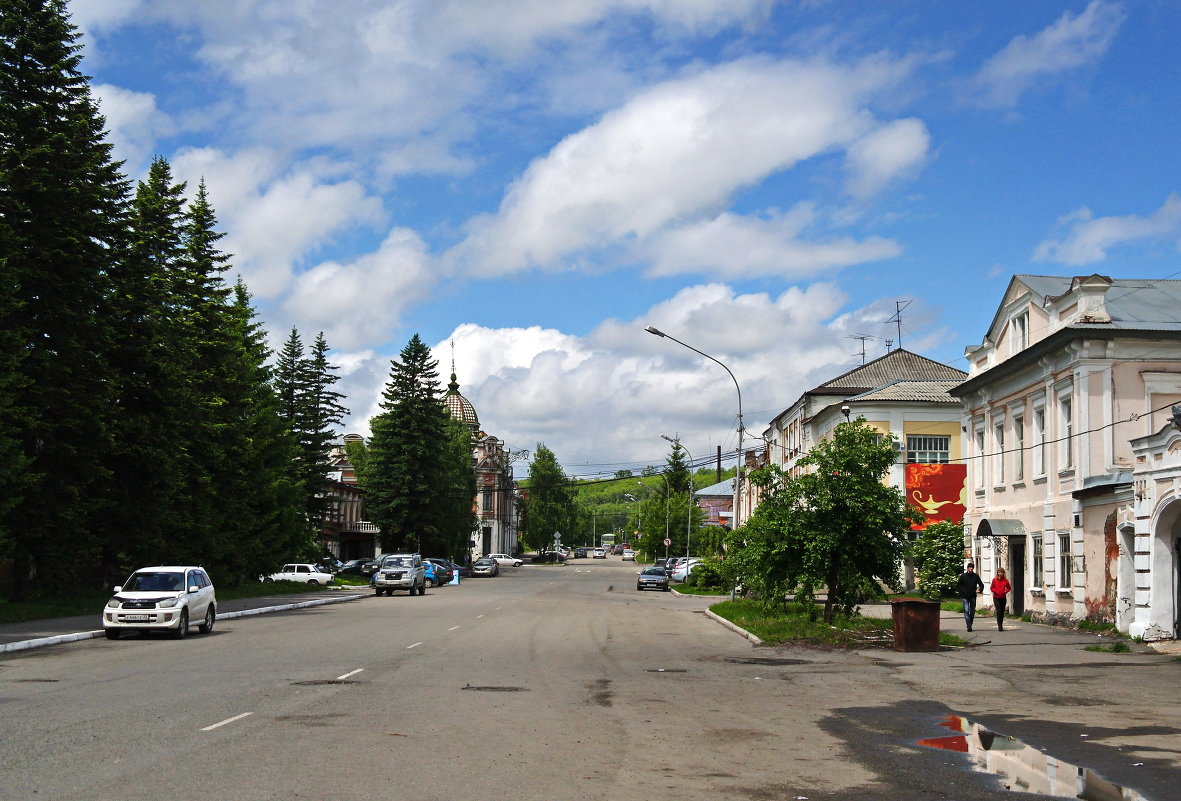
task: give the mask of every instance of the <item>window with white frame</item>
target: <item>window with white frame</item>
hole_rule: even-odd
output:
[[[1015,416],[1013,419],[1013,480],[1019,482],[1024,479],[1025,431],[1025,421],[1023,416]]]
[[[1074,468],[1073,417],[1073,406],[1071,397],[1067,394],[1058,398],[1059,410],[1059,452],[1061,456],[1060,465],[1060,470],[1069,470]]]
[[[907,435],[907,463],[921,463],[944,464],[949,463],[950,451],[950,436],[943,436]]]
[[[997,485],[1003,484],[1005,480],[1005,440],[1004,421],[1001,419],[993,423],[993,440],[994,452],[992,461],[993,483]]]
[[[1070,533],[1058,532],[1058,587],[1064,589],[1070,589],[1072,581],[1072,561]]]
[[[1028,345],[1028,311],[1012,318],[1010,328],[1011,354],[1015,354],[1024,350]]]
[[[1046,442],[1045,409],[1040,407],[1033,410],[1033,450],[1032,457],[1034,476],[1044,476],[1046,472],[1046,463],[1045,448]]]
[[[986,465],[984,460],[985,452],[985,432],[981,426],[974,431],[974,440],[975,450],[973,462],[976,475],[974,484],[977,488],[982,489],[985,485],[985,479]]]
[[[1032,587],[1041,589],[1044,585],[1044,560],[1043,541],[1041,535],[1034,535],[1032,538]]]

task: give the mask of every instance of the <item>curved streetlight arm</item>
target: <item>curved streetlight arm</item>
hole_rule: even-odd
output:
[[[732,521],[732,527],[737,528],[739,521],[739,512],[740,490],[742,481],[743,455],[743,435],[744,431],[741,392],[740,387],[734,374],[725,364],[714,357],[697,349],[678,339],[661,331],[653,326],[647,326],[644,331],[663,338],[668,338],[694,352],[718,364],[728,373],[735,385],[738,399],[737,452],[737,459],[734,495],[734,507]]]

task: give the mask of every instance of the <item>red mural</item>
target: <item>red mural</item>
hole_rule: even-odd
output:
[[[912,505],[920,509],[926,516],[925,523],[914,525],[914,529],[922,529],[931,523],[943,521],[960,522],[966,514],[966,464],[906,464],[905,469],[906,500]]]

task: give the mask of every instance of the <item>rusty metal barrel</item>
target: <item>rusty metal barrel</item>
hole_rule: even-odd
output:
[[[910,596],[891,599],[893,629],[895,642],[895,651],[939,651],[939,625],[940,603]]]

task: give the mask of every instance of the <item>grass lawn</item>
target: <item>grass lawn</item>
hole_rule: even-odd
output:
[[[0,624],[17,623],[53,618],[93,615],[97,618],[112,593],[91,591],[62,596],[40,598],[18,603],[0,599]],[[227,600],[312,592],[322,588],[313,588],[306,584],[284,581],[270,583],[248,582],[236,587],[219,587],[215,585],[216,597],[220,600]],[[360,587],[368,587],[368,579],[360,579]],[[344,580],[336,584],[346,584]]]
[[[674,590],[679,593],[684,595],[707,596],[729,596],[729,591],[727,590],[701,588],[693,586],[689,586],[683,584],[675,584],[671,585]]]
[[[830,626],[821,619],[810,620],[806,604],[788,602],[782,610],[770,611],[757,602],[743,599],[714,604],[710,610],[755,635],[768,644],[805,644],[852,648],[893,647],[893,625],[891,619],[869,617],[858,615],[851,617],[838,615]],[[967,644],[960,637],[944,632],[940,632],[940,645],[957,646]]]

